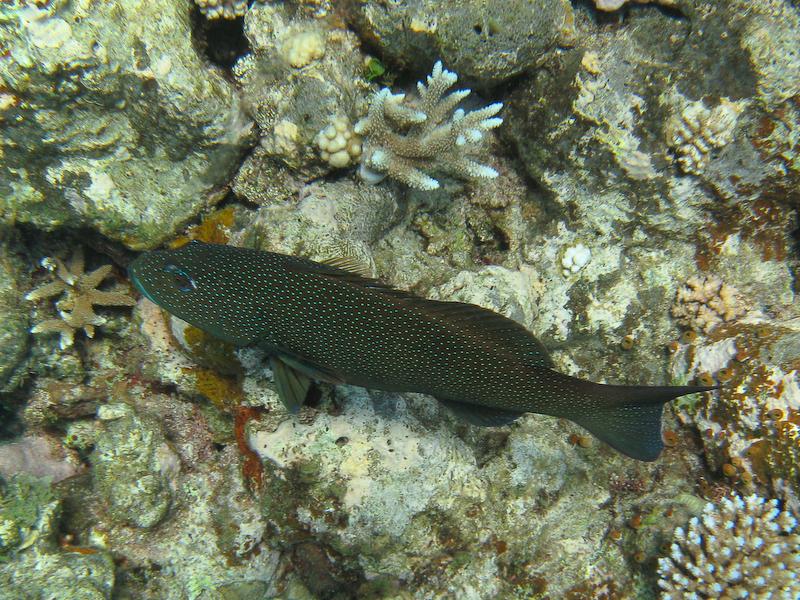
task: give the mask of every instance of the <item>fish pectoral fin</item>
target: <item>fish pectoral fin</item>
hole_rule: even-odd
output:
[[[486,427],[497,427],[506,425],[515,421],[525,413],[500,409],[448,400],[440,400],[443,404],[462,420],[472,425]]]
[[[294,369],[280,358],[273,355],[270,359],[270,365],[273,372],[278,394],[282,402],[289,412],[293,413],[297,413],[303,405],[310,389],[313,385],[311,380],[305,375]]]
[[[318,381],[338,385],[345,383],[341,377],[330,369],[301,357],[292,356],[284,354],[280,354],[279,359],[296,371],[303,374],[309,378]]]

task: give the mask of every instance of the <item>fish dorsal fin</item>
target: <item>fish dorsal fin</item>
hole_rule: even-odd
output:
[[[273,372],[278,394],[282,402],[288,411],[292,413],[297,413],[304,404],[312,383],[308,377],[294,369],[280,358],[276,356],[270,356],[270,365]]]
[[[361,261],[357,257],[349,256],[337,256],[326,259],[321,263],[331,267],[352,273],[368,280],[371,276],[371,269],[369,265]]]
[[[421,307],[434,316],[456,323],[465,329],[476,335],[501,346],[528,364],[549,369],[555,367],[546,349],[536,337],[522,325],[503,315],[473,304],[427,300],[422,300]]]
[[[299,259],[295,259],[289,267],[293,270],[305,273],[326,276],[389,296],[409,306],[415,307],[431,316],[460,326],[490,342],[501,345],[530,365],[547,368],[553,368],[552,360],[544,347],[534,335],[517,322],[507,317],[476,305],[458,302],[450,302],[425,299],[406,291],[396,289],[378,280],[336,266]]]
[[[506,425],[517,420],[523,413],[489,407],[470,404],[448,400],[439,400],[460,419],[472,425],[486,427],[497,427]]]

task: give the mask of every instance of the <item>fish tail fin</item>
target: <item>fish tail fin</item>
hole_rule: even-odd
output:
[[[592,395],[597,399],[598,404],[578,415],[571,415],[569,418],[586,429],[598,438],[629,457],[643,461],[654,461],[663,449],[661,422],[664,403],[684,395],[712,390],[717,387],[691,386],[628,386],[593,384],[597,386]]]

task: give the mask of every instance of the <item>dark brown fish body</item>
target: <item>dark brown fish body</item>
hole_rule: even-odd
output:
[[[567,418],[582,425],[624,453],[643,460],[653,460],[661,450],[660,419],[664,401],[708,388],[688,387],[605,386],[554,372],[547,353],[534,336],[514,321],[474,305],[426,300],[337,268],[289,256],[239,248],[194,242],[177,250],[151,252],[140,257],[131,266],[131,278],[145,295],[177,316],[215,336],[238,345],[259,344],[270,353],[282,399],[290,409],[300,408],[311,379],[400,392],[419,392],[434,396],[473,424],[502,425],[529,411]]]

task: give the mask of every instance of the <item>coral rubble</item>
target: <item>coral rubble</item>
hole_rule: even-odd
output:
[[[94,312],[94,305],[111,306],[132,306],[137,302],[127,292],[119,289],[108,291],[97,289],[112,273],[112,265],[104,265],[90,272],[85,272],[83,248],[79,246],[66,264],[57,258],[44,258],[41,264],[55,275],[54,280],[28,293],[25,298],[31,302],[63,295],[56,303],[60,318],[46,320],[36,324],[31,330],[34,333],[58,333],[60,337],[60,345],[63,349],[73,344],[75,331],[82,329],[89,338],[94,337],[95,327],[105,324],[107,320]]]
[[[457,80],[456,74],[443,68],[441,62],[437,62],[425,83],[419,82],[417,86],[419,97],[415,103],[404,103],[405,94],[393,94],[389,88],[383,88],[373,96],[367,116],[356,124],[355,132],[364,137],[364,149],[360,173],[365,182],[375,183],[388,176],[414,188],[425,190],[437,189],[440,184],[436,179],[426,173],[427,169],[440,170],[465,178],[493,178],[497,176],[496,170],[471,160],[469,153],[474,151],[473,145],[481,141],[486,131],[501,125],[502,119],[495,116],[503,106],[499,102],[468,112],[456,107],[469,94],[470,90],[459,90],[447,93]]]
[[[797,519],[786,510],[781,510],[776,500],[768,501],[754,494],[744,498],[737,496],[723,499],[719,505],[708,504],[700,517],[692,517],[687,528],[676,528],[669,556],[659,559],[659,585],[663,591],[662,600],[676,600],[690,598],[797,598],[800,594],[800,535],[796,534]]]

